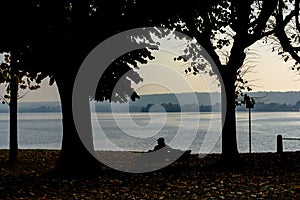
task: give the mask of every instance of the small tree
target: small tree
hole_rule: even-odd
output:
[[[9,162],[16,162],[18,158],[17,159],[18,151],[18,134],[17,111],[18,110],[17,103],[18,99],[22,98],[25,95],[19,95],[19,88],[23,90],[29,90],[25,94],[30,90],[35,90],[40,88],[39,84],[43,77],[36,73],[33,77],[30,73],[19,70],[20,60],[16,59],[12,60],[12,53],[4,53],[4,61],[0,65],[0,83],[4,83],[6,86],[6,94],[2,98],[2,103],[9,105],[10,111],[10,124],[9,155]]]

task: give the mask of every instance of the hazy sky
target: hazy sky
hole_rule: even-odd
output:
[[[300,77],[299,72],[293,71],[292,68],[294,61],[284,62],[283,59],[274,52],[271,51],[272,46],[267,46],[255,45],[255,51],[257,55],[255,60],[253,64],[257,65],[253,69],[254,72],[247,74],[246,78],[249,80],[254,80],[253,84],[257,86],[252,87],[256,91],[300,91]]]
[[[184,71],[184,67],[181,67],[182,63],[174,66],[166,67],[166,70],[159,70],[159,67],[165,66],[165,60],[158,60],[153,62],[158,64],[151,64],[141,67],[141,71],[144,81],[140,84],[136,86],[139,94],[165,93],[172,92],[188,92],[193,90],[196,91],[210,91],[209,87],[216,90],[216,81],[206,76],[201,76],[185,75]],[[252,72],[246,74],[247,80],[252,80],[251,84],[256,85],[252,87],[254,91],[300,91],[300,75],[290,69],[291,63],[289,65],[283,61],[276,55],[266,51],[259,51],[259,57],[255,67],[251,68]],[[56,85],[48,86],[49,80],[44,80],[40,89],[36,91],[32,91],[24,97],[23,101],[31,101],[35,100],[48,101],[59,100]],[[174,68],[178,70],[178,72],[172,72],[175,74],[170,73]],[[186,83],[191,85],[192,89],[185,85]]]
[[[156,55],[156,59],[152,61],[148,64],[141,67],[139,71],[140,74],[144,80],[141,84],[135,86],[139,94],[145,94],[179,92],[187,92],[196,91],[203,92],[220,90],[218,89],[216,80],[208,76],[201,75],[195,76],[191,75],[187,75],[183,72],[185,68],[181,62],[171,62],[175,56],[169,51],[163,51]],[[292,62],[286,63],[278,56],[274,53],[272,53],[269,46],[256,45],[253,48],[255,53],[254,57],[250,59],[249,65],[253,65],[250,72],[246,74],[246,79],[251,81],[253,91],[300,91],[300,75],[291,69]],[[41,85],[41,89],[35,91],[31,91],[22,99],[19,101],[59,101],[59,97],[56,85],[50,86],[48,84],[50,79],[45,79]],[[1,92],[3,94],[3,86]]]

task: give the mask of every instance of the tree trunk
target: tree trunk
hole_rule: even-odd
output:
[[[235,100],[235,89],[236,73],[228,68],[224,70],[222,74],[224,86],[222,88],[222,119],[223,123],[222,136],[222,157],[220,163],[222,167],[229,168],[239,168],[243,166],[243,163],[239,154],[237,146],[236,129],[236,123]]]
[[[100,164],[96,158],[92,155],[94,150],[93,143],[92,130],[90,112],[89,101],[88,96],[84,105],[78,105],[86,112],[82,113],[86,115],[84,123],[89,123],[87,127],[88,127],[85,133],[85,140],[89,140],[90,147],[91,154],[87,149],[82,142],[75,125],[72,110],[72,101],[73,81],[59,79],[61,80],[56,80],[57,85],[61,100],[62,114],[63,135],[61,151],[60,156],[53,172],[51,172],[55,175],[64,176],[84,176],[97,175],[101,174]]]
[[[18,85],[19,84],[15,81],[13,79],[10,83],[10,93],[11,97],[9,105],[10,109],[10,135],[9,150],[10,148],[9,155],[9,161],[12,162],[16,162],[18,158],[18,129],[17,118],[18,120],[17,111],[18,113],[17,105]]]

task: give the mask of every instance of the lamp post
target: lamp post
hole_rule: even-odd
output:
[[[249,151],[251,154],[251,108],[255,108],[254,107],[255,102],[253,98],[251,98],[246,94],[244,97],[244,101],[246,105],[246,108],[250,109],[249,110]]]

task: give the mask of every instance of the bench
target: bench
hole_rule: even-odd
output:
[[[190,165],[190,160],[191,150],[181,151],[183,150],[175,149],[168,149],[164,151],[160,151],[148,152],[140,153],[139,156],[138,163],[140,167],[146,167],[150,165],[155,166],[155,164],[158,168],[173,165],[171,166],[179,165],[183,167],[189,167]]]

